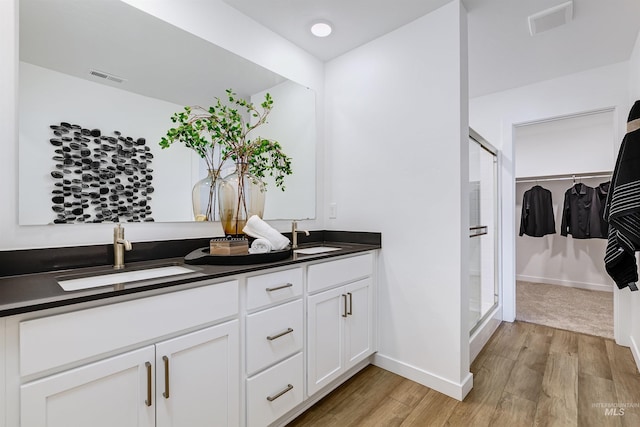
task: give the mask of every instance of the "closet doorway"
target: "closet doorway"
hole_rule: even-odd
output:
[[[469,147],[469,168],[470,226],[469,233],[470,243],[469,252],[470,256],[469,299],[469,323],[470,335],[474,335],[485,323],[488,318],[494,316],[499,304],[498,255],[498,235],[497,150],[472,130],[470,130]]]
[[[597,205],[606,195],[606,184],[610,179],[615,161],[616,134],[614,109],[607,109],[522,124],[514,128],[516,192],[516,319],[609,338],[614,338],[613,319],[613,285],[606,272],[603,261],[606,245],[606,230],[599,231]],[[551,231],[548,226],[533,229],[526,218],[535,208],[539,217],[542,211],[548,210],[554,223]],[[541,196],[544,190],[551,198],[549,209],[541,209]],[[571,229],[571,220],[579,217],[580,228]],[[532,198],[538,198],[532,206]]]

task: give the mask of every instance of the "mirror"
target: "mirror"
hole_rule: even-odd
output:
[[[206,176],[206,165],[193,151],[177,143],[163,151],[157,143],[173,124],[169,118],[186,105],[212,106],[217,96],[224,100],[225,89],[231,88],[241,97],[259,103],[268,91],[275,101],[268,125],[260,129],[260,136],[279,141],[292,161],[293,174],[285,179],[286,191],[282,192],[268,180],[264,219],[303,219],[315,217],[316,160],[315,95],[313,91],[118,0],[20,0],[19,141],[19,225],[52,224],[63,209],[72,218],[82,218],[83,212],[87,222],[96,219],[92,203],[125,206],[139,215],[119,217],[119,222],[151,220],[158,222],[193,221],[191,193],[194,184]],[[114,176],[102,176],[98,169],[90,177],[92,160],[113,167]],[[119,158],[112,152],[119,142],[130,150]],[[68,147],[76,138],[79,145],[74,150]],[[119,200],[109,200],[116,192],[120,194]]]

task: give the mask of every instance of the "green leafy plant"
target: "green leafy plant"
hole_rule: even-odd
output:
[[[220,98],[216,98],[216,103],[207,109],[200,107],[185,107],[183,112],[175,113],[170,120],[179,126],[170,129],[160,142],[161,148],[167,148],[177,141],[197,152],[206,162],[209,169],[219,169],[226,160],[231,159],[237,163],[246,163],[249,167],[249,172],[259,178],[264,178],[267,174],[274,177],[276,186],[284,190],[284,177],[291,174],[291,160],[283,151],[279,142],[259,137],[251,139],[250,134],[257,128],[267,122],[267,118],[273,107],[273,100],[268,92],[265,96],[265,100],[260,104],[262,112],[257,109],[253,103],[239,97],[230,89],[226,89],[227,98],[230,105],[224,104]],[[221,150],[217,156],[216,146]],[[245,111],[246,115],[241,114],[240,109]]]
[[[261,180],[268,175],[273,177],[276,187],[285,190],[284,177],[292,174],[291,160],[283,151],[279,142],[258,136],[254,137],[256,129],[267,122],[267,117],[275,105],[271,96],[268,92],[260,105],[261,111],[252,103],[237,96],[232,89],[226,89],[226,103],[219,98],[215,98],[216,102],[207,109],[197,106],[184,108],[182,112],[175,113],[170,119],[179,126],[167,130],[166,136],[162,138],[159,144],[164,149],[178,142],[193,150],[205,160],[208,168],[214,172],[214,179],[218,180],[220,171],[225,162],[233,160],[242,172],[247,171]]]

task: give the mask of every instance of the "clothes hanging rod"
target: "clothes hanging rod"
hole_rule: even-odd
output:
[[[612,172],[597,172],[595,173],[590,173],[582,174],[578,173],[576,174],[554,175],[548,176],[530,177],[526,177],[516,178],[516,183],[530,183],[539,182],[558,181],[573,180],[582,179],[601,178],[605,178],[610,179],[612,176]]]

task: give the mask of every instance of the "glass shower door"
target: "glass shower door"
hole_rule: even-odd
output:
[[[497,305],[498,301],[497,258],[497,217],[498,213],[497,192],[497,159],[495,150],[480,138],[472,134],[469,140],[470,222],[469,236],[470,240],[470,252],[469,327],[472,334]]]

